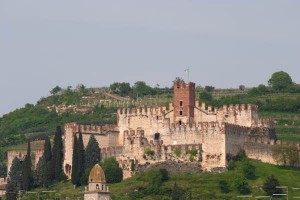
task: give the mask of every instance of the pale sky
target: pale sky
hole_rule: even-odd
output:
[[[288,72],[296,83],[300,83],[300,1],[279,0],[236,1],[166,0],[129,0],[111,1],[91,0],[18,0],[0,0],[0,65],[1,69],[0,88],[0,116],[28,103],[35,103],[43,96],[48,96],[51,89],[56,85],[63,87],[70,85],[75,86],[80,83],[95,87],[107,86],[114,82],[128,82],[132,83],[141,80],[153,85],[170,86],[175,77],[179,76],[187,79],[184,68],[190,66],[190,80],[202,86],[212,85],[218,88],[238,87],[241,83],[248,87],[266,84],[272,73],[281,70]]]

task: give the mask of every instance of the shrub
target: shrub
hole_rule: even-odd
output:
[[[256,167],[249,162],[248,161],[244,163],[243,162],[242,169],[243,173],[246,178],[249,179],[255,179],[256,177],[255,173],[256,169]]]
[[[267,195],[271,195],[270,196],[274,194],[281,194],[282,192],[283,191],[279,188],[277,188],[275,187],[280,185],[280,184],[278,180],[273,176],[275,175],[272,175],[268,177],[267,178],[264,183],[263,185],[263,189]]]
[[[250,189],[247,181],[243,176],[237,176],[234,181],[234,185],[237,190],[240,194],[248,194],[250,193]]]
[[[222,193],[226,193],[230,192],[228,181],[227,183],[225,180],[221,180],[219,183],[219,187],[222,192]]]
[[[178,158],[181,154],[181,149],[177,147],[176,147],[174,151],[175,154]]]
[[[154,151],[149,148],[145,148],[144,150],[144,154],[148,156],[153,156],[154,155]]]
[[[229,160],[228,166],[228,170],[235,170],[236,168],[236,162],[232,160],[230,162]]]

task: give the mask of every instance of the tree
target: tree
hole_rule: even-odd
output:
[[[234,185],[237,190],[240,194],[248,194],[250,193],[250,189],[247,181],[243,176],[237,176],[234,181]]]
[[[204,90],[205,88],[205,91],[209,92],[213,92],[215,89],[215,87],[211,86],[205,86]]]
[[[22,166],[20,160],[16,157],[15,157],[12,162],[12,163],[9,174],[8,173],[8,178],[6,192],[6,198],[9,200],[15,200],[17,195],[17,192],[22,189]]]
[[[289,74],[283,71],[280,71],[273,73],[271,77],[268,82],[271,87],[276,91],[283,91],[287,89],[291,86],[293,85],[292,79],[291,78]]]
[[[244,91],[245,89],[245,85],[239,85],[239,90]]]
[[[76,134],[74,137],[73,147],[72,164],[72,170],[71,181],[74,185],[78,185],[79,181],[78,166],[78,140]]]
[[[92,168],[93,166],[101,161],[101,151],[99,147],[99,145],[94,135],[91,135],[89,139],[88,145],[87,145],[85,153],[85,160],[86,168]]]
[[[129,96],[132,91],[132,89],[129,83],[125,82],[119,83],[120,82],[115,82],[109,86],[109,89],[115,93],[119,94],[121,96]]]
[[[45,138],[44,149],[44,156],[45,162],[47,162],[51,161],[52,155],[51,149],[51,145],[49,137],[48,136]]]
[[[32,178],[32,168],[31,155],[30,142],[28,139],[27,154],[22,164],[22,170],[23,170],[22,174],[22,178],[23,190],[27,190],[26,191],[30,190],[30,188],[32,184],[33,179]]]
[[[267,195],[272,196],[274,194],[281,194],[282,192],[283,191],[279,188],[275,188],[278,186],[280,186],[280,184],[278,180],[276,179],[274,175],[271,175],[270,177],[269,175],[263,184],[263,189]]]
[[[56,86],[49,92],[53,95],[54,95],[62,91],[62,88],[60,86]]]
[[[155,94],[155,92],[152,87],[148,86],[145,82],[141,81],[138,81],[134,84],[133,89],[136,94],[138,94],[138,96],[153,95]]]
[[[39,186],[43,186],[45,182],[45,177],[44,175],[46,164],[45,156],[43,155],[39,160],[39,161],[34,172],[33,179],[34,186],[39,187]]]
[[[54,166],[53,162],[55,161],[50,160],[52,161],[47,162],[45,166],[44,173],[44,184],[47,188],[50,184],[52,184],[54,177],[54,167],[52,166]]]
[[[102,169],[103,169],[106,176],[106,179],[107,183],[117,183],[122,181],[123,179],[123,174],[122,170],[119,166],[119,164],[116,160],[115,157],[111,157],[104,159],[104,161],[102,161],[100,165],[101,165]]]
[[[57,126],[57,128],[54,139],[54,143],[52,151],[52,160],[51,160],[53,165],[54,171],[54,176],[55,180],[62,180],[64,176],[62,169],[63,157],[63,149],[62,138],[62,134],[61,127],[59,126]]]
[[[80,181],[80,177],[81,178],[85,171],[85,156],[84,158],[85,154],[83,141],[82,134],[83,133],[79,133],[78,143],[78,147],[77,151],[78,155],[78,176]]]
[[[226,193],[230,192],[230,190],[228,182],[224,180],[221,180],[219,183],[220,191],[221,189],[222,193]]]
[[[204,91],[200,93],[199,96],[200,100],[203,100],[207,102],[212,101],[213,97],[212,96],[209,92],[205,91]]]

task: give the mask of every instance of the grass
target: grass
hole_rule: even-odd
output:
[[[267,117],[275,120],[276,121],[275,128],[276,134],[278,139],[282,141],[287,141],[300,142],[300,113],[293,113],[275,112],[260,112],[260,116],[265,118]]]
[[[241,176],[241,172],[239,169],[227,172],[219,174],[206,173],[198,174],[178,174],[170,177],[170,179],[161,186],[161,192],[162,194],[145,196],[140,199],[170,199],[170,192],[175,182],[181,188],[187,192],[192,194],[192,199],[237,199],[236,197],[240,195],[233,187],[233,183],[236,177]],[[300,170],[284,168],[251,160],[250,163],[256,167],[256,178],[252,180],[248,180],[251,190],[251,195],[256,196],[265,195],[261,188],[267,176],[274,174],[282,185],[286,185],[290,187],[300,187]],[[111,185],[111,189],[114,199],[133,199],[134,193],[139,191],[142,187],[149,187],[149,184],[141,180],[140,174],[117,184]],[[221,192],[219,186],[219,182],[222,180],[227,181],[230,187],[230,192],[226,194]],[[290,189],[289,193],[291,198],[294,195],[300,195],[300,193],[296,193]],[[242,165],[240,161],[237,165]]]

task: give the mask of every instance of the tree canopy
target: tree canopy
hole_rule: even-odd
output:
[[[294,84],[289,74],[283,71],[279,71],[274,73],[273,73],[271,77],[268,82],[270,86],[271,86],[273,90],[278,91],[283,91],[287,89]]]

